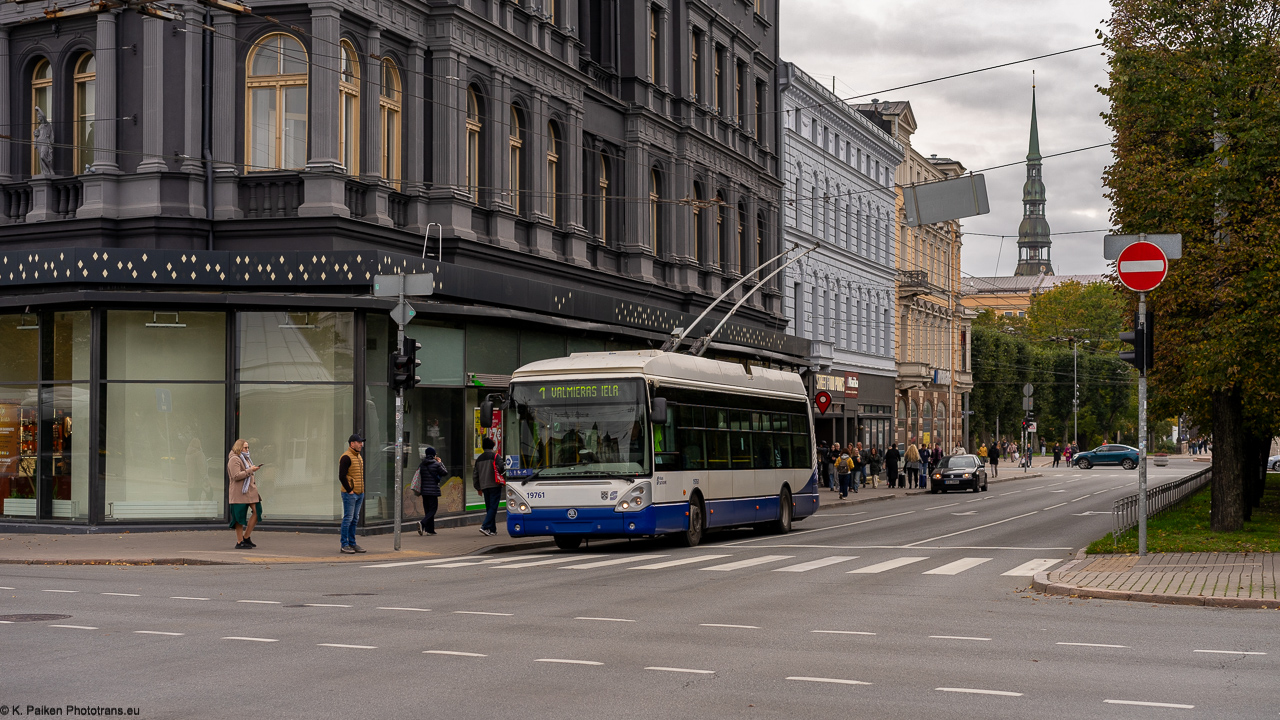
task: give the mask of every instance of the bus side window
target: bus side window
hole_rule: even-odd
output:
[[[812,464],[812,457],[809,447],[809,439],[808,435],[795,434],[790,434],[792,451],[791,458],[791,467],[798,469],[809,469]]]
[[[705,432],[708,469],[716,470],[724,470],[730,468],[730,432],[710,430]]]

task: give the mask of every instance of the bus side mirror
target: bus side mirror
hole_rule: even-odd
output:
[[[666,398],[658,397],[652,398],[652,406],[651,421],[655,424],[666,424],[668,420],[668,410]]]
[[[492,400],[486,399],[481,403],[480,410],[480,426],[487,429],[492,427],[493,423],[493,412],[494,406]]]

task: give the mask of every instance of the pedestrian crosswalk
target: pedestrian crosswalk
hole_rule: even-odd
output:
[[[992,557],[936,558],[918,555],[881,558],[840,555],[807,558],[790,555],[754,555],[696,552],[675,557],[667,554],[643,554],[619,556],[563,555],[523,555],[504,558],[461,558],[451,561],[407,563],[380,563],[363,566],[367,568],[405,568],[434,572],[452,569],[553,571],[558,570],[618,570],[673,571],[696,570],[726,573],[759,570],[788,573],[806,573],[827,570],[849,575],[877,575],[894,571],[930,576],[956,576],[981,568],[980,573],[993,573],[1005,577],[1031,577],[1064,561],[1056,558],[1039,558],[1018,562],[1021,558],[1005,564]]]

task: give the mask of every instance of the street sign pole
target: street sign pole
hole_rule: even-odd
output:
[[[1140,371],[1138,385],[1138,431],[1139,435],[1138,496],[1138,556],[1145,556],[1147,552],[1147,385],[1145,366],[1151,362],[1149,357],[1143,363],[1144,367]],[[1137,320],[1138,333],[1142,334],[1145,330],[1146,308],[1146,295],[1143,291],[1139,296]]]
[[[397,388],[395,402],[394,502],[394,550],[398,552],[401,548],[401,535],[403,479],[403,461],[404,453],[403,430],[403,404],[404,390],[402,386]],[[398,329],[396,351],[400,352],[405,343],[405,324],[397,320]],[[406,305],[403,278],[400,283],[399,306]],[[410,375],[414,371],[410,367]]]

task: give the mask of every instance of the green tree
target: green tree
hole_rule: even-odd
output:
[[[1104,174],[1115,222],[1126,233],[1180,232],[1183,237],[1183,258],[1172,262],[1168,279],[1147,297],[1156,314],[1156,365],[1151,377],[1153,416],[1187,414],[1198,424],[1212,427],[1214,446],[1211,527],[1219,532],[1241,528],[1249,501],[1245,478],[1252,477],[1257,458],[1246,458],[1246,447],[1261,447],[1256,438],[1274,433],[1280,401],[1280,343],[1275,343],[1280,306],[1280,126],[1280,88],[1276,77],[1280,59],[1280,3],[1275,0],[1113,0],[1113,14],[1103,40],[1111,55],[1110,85],[1102,90],[1112,104],[1104,117],[1115,133],[1116,162]]]
[[[1033,298],[1026,319],[1028,337],[1038,342],[1057,337],[1073,337],[1090,340],[1095,349],[1113,350],[1118,348],[1118,335],[1124,325],[1129,308],[1125,298],[1119,294],[1111,283],[1100,282],[1086,284],[1070,279]]]

